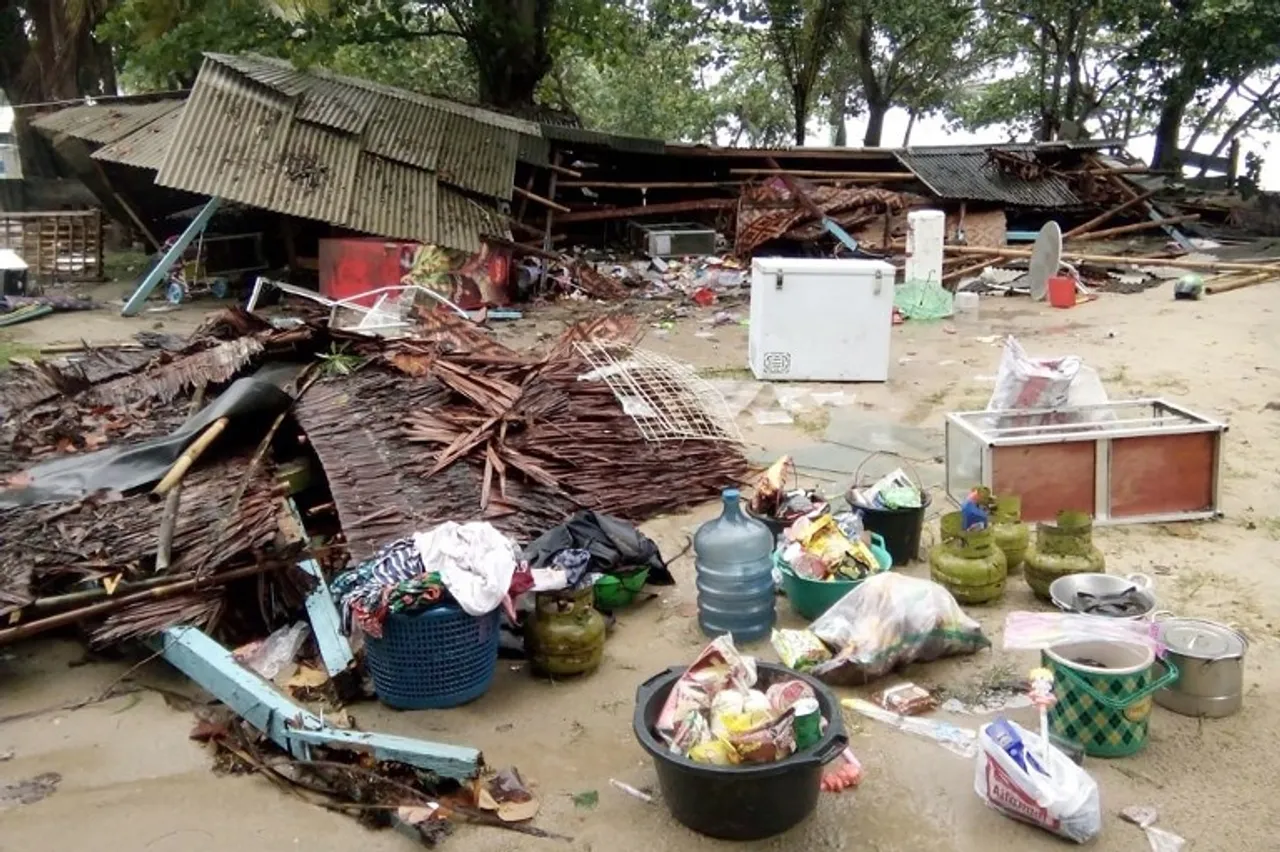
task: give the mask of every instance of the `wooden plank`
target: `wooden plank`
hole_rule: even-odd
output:
[[[513,186],[513,192],[523,198],[534,201],[552,210],[563,213],[571,213],[571,209],[552,200],[537,194],[518,186]],[[552,174],[553,188],[554,188],[555,173]]]
[[[1157,191],[1152,190],[1132,198],[1122,204],[1102,213],[1095,217],[1063,234],[1063,240],[1072,238],[1088,232],[1104,223],[1120,213],[1124,212],[1153,197]]]
[[[737,199],[700,199],[698,200],[654,204],[629,207],[576,211],[557,217],[556,222],[563,224],[607,220],[640,216],[724,209],[736,207],[738,203]]]
[[[1096,480],[1095,443],[1090,440],[1029,445],[997,446],[992,448],[992,491],[999,494],[1019,495],[1022,499],[1022,517],[1025,522],[1051,521],[1055,519],[1058,511],[1066,509],[1083,511],[1095,515]]]
[[[1213,489],[1217,436],[1214,432],[1188,434],[1164,435],[1112,439],[1111,444],[1110,469],[1111,518],[1121,518],[1163,514],[1181,514],[1213,510]]]
[[[901,181],[918,180],[918,176],[913,173],[889,172],[851,172],[816,170],[768,168],[741,168],[729,170],[730,174],[753,176],[774,176],[813,177],[835,178],[853,180],[882,181]]]

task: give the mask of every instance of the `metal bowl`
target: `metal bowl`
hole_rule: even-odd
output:
[[[1081,592],[1101,596],[1119,594],[1130,588],[1136,587],[1138,599],[1144,604],[1142,612],[1125,616],[1110,616],[1098,614],[1102,617],[1112,617],[1136,620],[1148,618],[1156,609],[1157,604],[1151,578],[1144,574],[1112,575],[1101,573],[1081,573],[1062,576],[1050,585],[1049,591],[1052,602],[1060,609],[1066,612],[1080,613],[1076,606],[1077,595]]]

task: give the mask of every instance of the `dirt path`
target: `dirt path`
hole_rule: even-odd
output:
[[[984,407],[999,358],[999,344],[984,339],[1014,332],[1033,355],[1078,354],[1100,372],[1113,399],[1165,395],[1205,414],[1230,419],[1223,482],[1226,517],[1219,522],[1107,528],[1096,535],[1112,572],[1142,571],[1155,575],[1162,607],[1236,624],[1250,635],[1245,710],[1230,719],[1200,722],[1155,708],[1148,749],[1130,759],[1086,763],[1101,787],[1105,834],[1093,848],[1114,852],[1147,850],[1142,833],[1116,818],[1122,806],[1153,803],[1161,812],[1160,824],[1192,840],[1196,850],[1231,852],[1275,848],[1270,786],[1280,759],[1280,575],[1275,569],[1280,537],[1280,412],[1264,406],[1280,399],[1279,288],[1266,285],[1193,303],[1174,303],[1169,284],[1144,294],[1109,297],[1071,311],[1054,311],[1019,300],[983,299],[981,321],[964,327],[907,325],[894,330],[892,381],[844,388],[857,398],[850,407],[802,412],[793,426],[759,426],[750,411],[739,420],[757,455],[807,447],[850,413],[937,430],[946,411]],[[192,718],[145,692],[80,710],[0,725],[0,755],[13,748],[16,756],[0,765],[0,785],[48,771],[63,775],[57,791],[39,803],[0,810],[0,850],[90,850],[410,849],[410,842],[391,833],[369,833],[351,821],[292,800],[260,779],[215,777],[202,750],[185,738]],[[690,557],[673,566],[680,585],[623,614],[609,641],[602,670],[587,680],[555,683],[535,680],[518,664],[503,663],[492,691],[472,706],[445,712],[394,713],[371,703],[352,708],[360,726],[479,746],[493,765],[515,764],[536,784],[545,804],[536,824],[575,837],[571,849],[690,850],[729,847],[684,831],[661,806],[649,807],[609,788],[611,776],[640,787],[656,784],[653,768],[630,734],[635,686],[652,674],[691,659],[705,640],[697,631]],[[1062,849],[1059,841],[986,810],[973,792],[973,766],[930,743],[851,717],[852,746],[867,766],[867,779],[856,792],[824,797],[814,817],[787,835],[749,848],[965,852],[1003,848],[1028,852]],[[37,642],[0,652],[0,716],[91,694],[124,668],[108,664],[66,668],[80,650],[70,642]],[[730,324],[698,338],[708,313],[678,321],[664,334],[650,333],[645,345],[689,360],[717,380],[744,381],[745,329]],[[958,688],[1001,672],[1027,670],[1036,657],[998,651],[912,668],[903,677]],[[488,829],[463,827],[450,843],[477,852],[554,847],[558,844]],[[668,554],[679,552],[696,525],[716,512],[710,505],[698,512],[658,519],[645,527]],[[996,645],[1007,610],[1038,607],[1023,583],[1015,579],[999,606],[971,609]],[[504,328],[503,336],[528,340],[559,328],[545,317]],[[574,808],[572,794],[599,790],[599,806],[589,811]],[[841,491],[848,474],[811,470]],[[802,625],[780,600],[780,622]],[[836,438],[855,445],[863,437],[853,430]],[[751,649],[763,658],[776,659],[766,643]],[[917,562],[907,572],[922,577],[928,569]]]

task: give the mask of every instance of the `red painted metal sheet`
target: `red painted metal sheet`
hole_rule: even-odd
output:
[[[1060,510],[1075,510],[1095,514],[1096,445],[1091,440],[1033,445],[997,446],[992,449],[992,489],[996,494],[1021,496],[1022,500],[1022,519],[1027,522],[1052,521]]]
[[[503,307],[512,303],[509,284],[512,258],[509,250],[485,243],[480,252],[470,255],[412,242],[400,242],[369,238],[337,238],[319,240],[320,291],[322,296],[337,300],[349,299],[379,288],[415,283],[438,291],[443,296],[467,311],[486,307]],[[412,274],[422,251],[435,251],[445,264],[444,275],[414,281]],[[361,304],[371,306],[376,296],[357,300]]]

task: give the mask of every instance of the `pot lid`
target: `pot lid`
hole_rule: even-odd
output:
[[[1211,621],[1188,618],[1174,618],[1161,623],[1160,638],[1170,651],[1192,658],[1212,660],[1243,656],[1248,644],[1242,635],[1227,626]]]

